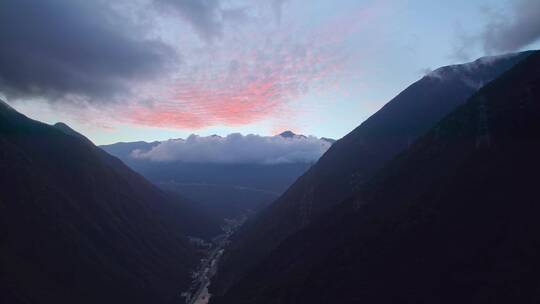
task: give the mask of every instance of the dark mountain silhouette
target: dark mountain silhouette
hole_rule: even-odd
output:
[[[321,137],[321,140],[326,141],[332,144],[336,142],[337,140],[331,138]]]
[[[186,289],[190,282],[190,272],[197,264],[201,254],[187,241],[187,236],[209,237],[217,232],[206,228],[217,225],[206,222],[207,218],[193,211],[188,202],[168,196],[124,165],[121,161],[98,148],[81,135],[64,124],[50,126],[30,119],[12,109],[5,102],[0,103],[0,303],[170,303],[177,300],[179,292]]]
[[[279,136],[286,138],[306,138],[306,136],[301,134],[297,134],[289,130],[288,130],[279,134]],[[322,137],[321,139],[323,139]],[[327,138],[326,140],[328,140]],[[331,139],[330,140],[331,142]]]
[[[402,154],[396,157],[351,196],[306,227],[280,244],[278,248],[220,299],[214,298],[213,303],[496,303],[539,303],[540,264],[539,213],[537,183],[540,165],[540,53],[536,52],[478,92],[466,103],[446,117]]]
[[[296,136],[297,135],[293,132],[289,130],[287,131],[285,131],[279,134],[281,136],[287,138],[292,138]]]
[[[318,162],[292,185],[281,197],[260,213],[256,219],[246,224],[235,236],[232,244],[224,256],[219,272],[211,287],[214,294],[221,294],[241,278],[279,245],[284,239],[308,225],[335,205],[351,195],[361,187],[388,161],[409,147],[415,140],[446,115],[463,103],[483,85],[497,77],[528,56],[530,52],[516,54],[483,58],[466,64],[443,67],[427,75],[403,91],[376,113],[345,137],[339,140],[322,156]]]
[[[59,122],[53,125],[54,127],[68,135],[73,136],[88,142],[88,143],[92,143],[88,138],[78,132],[74,130],[66,124],[62,122]]]

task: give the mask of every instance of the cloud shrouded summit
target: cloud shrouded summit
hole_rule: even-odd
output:
[[[315,162],[332,145],[327,141],[311,136],[297,136],[291,137],[275,136],[243,135],[236,133],[223,137],[215,136],[201,137],[193,134],[185,140],[181,139],[164,141],[148,151],[134,150],[131,156],[135,158],[163,162],[178,161],[200,163],[245,164],[265,164],[296,163],[306,163]]]

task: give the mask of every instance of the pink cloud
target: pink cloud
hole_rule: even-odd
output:
[[[172,85],[170,94],[165,100],[161,100],[150,107],[143,105],[134,107],[130,116],[135,123],[166,127],[195,128],[218,124],[235,125],[248,124],[263,119],[280,111],[283,105],[306,92],[311,85],[320,85],[315,82],[324,82],[327,75],[332,73],[336,66],[330,65],[323,66],[315,61],[308,58],[298,60],[287,56],[283,62],[273,62],[262,67],[264,72],[250,75],[244,71],[235,77],[221,76],[208,80],[204,78],[193,81],[178,81]]]
[[[223,40],[220,44],[197,49],[186,56],[186,64],[174,79],[148,89],[142,95],[153,102],[133,104],[127,109],[129,122],[142,125],[163,127],[197,129],[215,125],[235,126],[248,124],[277,116],[282,121],[297,114],[287,110],[286,106],[313,90],[335,89],[340,91],[339,80],[345,70],[344,42],[348,36],[360,30],[377,15],[372,9],[362,9],[345,16],[338,16],[321,25],[319,29],[306,34],[292,27],[288,30],[272,31],[261,31],[254,29]]]

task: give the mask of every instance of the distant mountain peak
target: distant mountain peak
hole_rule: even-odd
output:
[[[321,137],[320,140],[328,142],[332,144],[336,142],[336,140],[334,139],[325,137]]]
[[[286,138],[293,138],[298,134],[296,134],[293,132],[289,130],[285,131],[279,134],[279,136]]]

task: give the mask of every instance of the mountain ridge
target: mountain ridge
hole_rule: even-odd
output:
[[[0,295],[0,301],[7,303],[116,303],[127,300],[133,303],[167,303],[178,296],[178,291],[190,284],[189,272],[197,265],[200,254],[187,239],[187,235],[208,234],[199,226],[191,225],[195,221],[204,219],[194,216],[186,202],[171,198],[124,165],[120,160],[106,153],[80,137],[67,134],[58,128],[31,119],[11,109],[0,109],[0,231],[0,283],[5,288]]]
[[[213,298],[212,303],[357,303],[506,303],[510,302],[535,303],[540,297],[537,287],[540,265],[537,259],[539,244],[534,232],[539,229],[536,217],[540,209],[536,201],[535,177],[539,172],[540,134],[540,52],[535,52],[500,77],[491,82],[434,126],[408,149],[389,162],[367,183],[312,224],[287,238],[264,260],[221,298]]]
[[[470,80],[486,83],[509,69],[518,62],[529,56],[533,52],[524,52],[511,56],[501,57],[497,61],[479,64],[473,72],[468,64],[454,65],[446,76],[445,81],[427,76],[412,84],[394,98],[350,133],[335,143],[326,153],[279,198],[267,208],[254,220],[245,224],[234,237],[229,250],[225,253],[220,271],[211,287],[214,294],[221,295],[255,265],[262,260],[286,238],[297,231],[307,226],[327,210],[351,195],[369,179],[387,161],[408,148],[414,140],[429,130],[435,123],[464,102],[477,91],[470,84]],[[462,78],[463,73],[467,74],[467,79]]]

